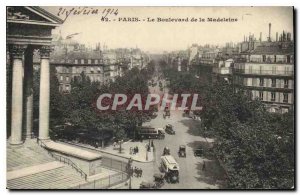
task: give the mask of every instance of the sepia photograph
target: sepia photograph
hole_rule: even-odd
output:
[[[225,6],[221,7],[193,6],[60,6],[6,6],[6,158],[6,190],[20,190],[140,190],[295,190],[296,169],[295,158],[295,87],[296,83],[295,60],[295,9],[291,6]]]

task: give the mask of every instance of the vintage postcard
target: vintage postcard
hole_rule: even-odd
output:
[[[295,184],[295,106],[295,60],[294,7],[141,7],[41,6],[6,6],[6,27],[7,135],[6,139],[7,167],[7,189],[13,190],[20,189],[105,189],[134,190],[187,189],[275,190],[295,190]]]

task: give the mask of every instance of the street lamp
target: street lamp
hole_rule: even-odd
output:
[[[119,143],[119,152],[120,154],[122,150],[122,146],[123,140],[120,140]]]
[[[130,176],[129,181],[129,189],[132,189],[132,178],[133,174],[132,167],[132,163],[133,161],[131,157],[130,158],[128,162],[128,168],[129,178]]]

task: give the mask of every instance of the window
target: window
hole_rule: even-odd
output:
[[[273,67],[272,68],[272,74],[276,74],[276,70],[277,71],[275,66]]]
[[[261,65],[259,68],[259,74],[263,74],[263,67]]]
[[[62,82],[63,80],[63,76],[61,74],[60,79]]]
[[[271,84],[272,87],[276,87],[276,79],[272,79],[272,86]]]
[[[266,55],[261,56],[263,57],[263,62],[266,62]]]
[[[259,98],[262,102],[263,100],[263,92],[261,90],[259,93]]]
[[[70,90],[70,86],[68,85],[65,86],[66,91],[69,91]]]
[[[249,72],[251,75],[252,71],[252,66],[249,66]]]
[[[66,79],[66,81],[69,81],[69,76],[67,76]]]
[[[90,70],[91,72],[92,74],[94,72],[94,68],[92,66]]]
[[[276,96],[275,92],[271,92],[271,101],[275,101]]]
[[[99,67],[97,69],[99,74],[100,72],[101,74],[101,68]]]
[[[284,79],[284,88],[288,88],[289,84],[289,80],[288,79]]]
[[[291,63],[291,56],[289,55],[287,55],[287,63]]]
[[[283,96],[283,102],[286,102],[284,103],[288,102],[288,93],[284,93]]]
[[[289,67],[285,67],[285,75],[289,75],[290,74],[290,70]]]
[[[264,79],[262,78],[260,78],[260,86],[264,86]]]

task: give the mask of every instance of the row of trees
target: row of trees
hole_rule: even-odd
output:
[[[292,188],[294,184],[294,112],[290,111],[289,113],[281,114],[267,112],[264,105],[258,100],[253,100],[249,98],[243,90],[236,91],[233,86],[222,80],[214,83],[208,82],[209,80],[195,71],[185,72],[179,72],[162,61],[161,60],[160,64],[163,70],[165,78],[170,81],[170,90],[175,93],[188,91],[200,94],[203,111],[199,113],[201,118],[201,124],[198,129],[202,136],[213,138],[215,141],[214,147],[215,155],[224,166],[228,175],[228,187],[237,189],[269,188],[273,189]]]
[[[141,70],[134,68],[125,72],[124,76],[115,78],[115,82],[107,83],[107,84],[91,81],[88,76],[83,73],[78,77],[75,77],[71,82],[71,93],[63,94],[59,92],[59,84],[56,75],[54,66],[51,71],[51,81],[50,92],[51,96],[50,101],[50,129],[51,127],[50,135],[53,139],[65,136],[69,139],[77,139],[86,136],[92,140],[100,140],[103,144],[103,139],[109,139],[113,137],[117,140],[125,139],[127,136],[131,136],[134,133],[136,126],[141,124],[151,116],[154,110],[151,110],[147,112],[137,111],[133,112],[129,111],[124,108],[120,108],[116,111],[105,112],[99,111],[96,107],[96,101],[100,94],[107,93],[113,94],[116,93],[123,93],[129,95],[137,93],[142,94],[148,94],[148,81],[153,73],[154,69],[154,62],[150,62],[150,64],[145,68]],[[39,76],[39,72],[35,70],[34,77],[35,81],[34,82],[34,118],[38,119],[38,96],[39,90],[38,86]],[[67,123],[68,128],[65,127]]]
[[[206,93],[203,102],[204,109],[201,114],[202,123],[199,129],[204,136],[215,138],[215,152],[217,157],[223,162],[228,173],[229,183],[229,188],[240,189],[266,188],[277,189],[289,188],[293,187],[294,183],[294,115],[293,110],[285,114],[271,113],[267,111],[262,103],[258,100],[252,100],[246,96],[244,91],[235,92],[230,84],[220,82],[214,84]]]

